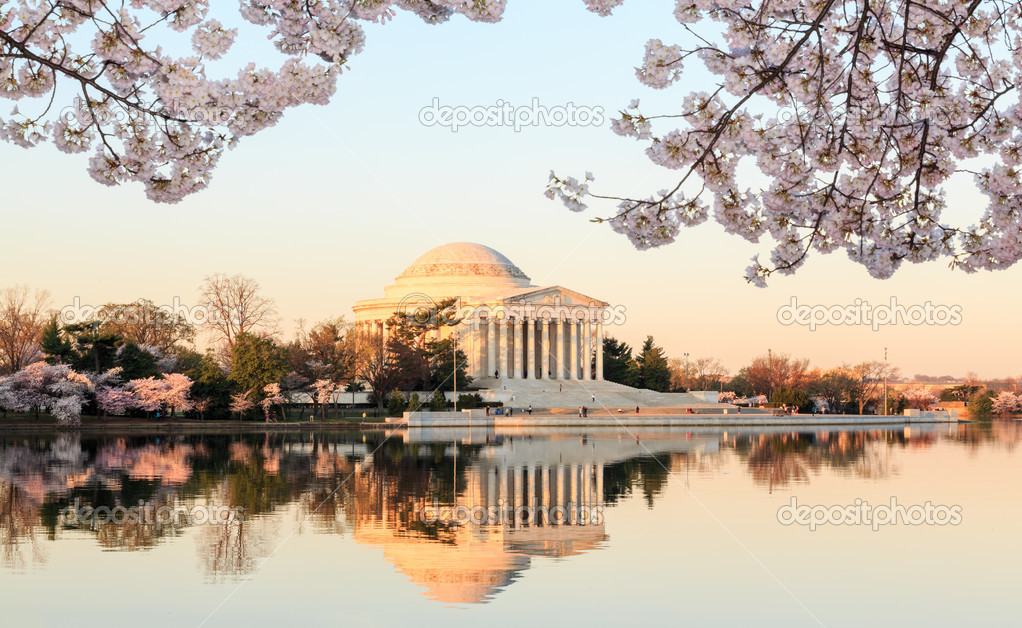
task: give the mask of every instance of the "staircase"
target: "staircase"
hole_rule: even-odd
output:
[[[531,405],[534,410],[557,408],[576,408],[583,405],[593,409],[607,408],[615,411],[621,409],[626,412],[634,412],[636,405],[641,409],[658,408],[687,408],[730,407],[719,404],[707,403],[689,393],[660,393],[648,390],[638,389],[607,381],[589,380],[534,380],[499,378],[482,378],[472,382],[471,391],[480,394],[485,401],[500,401],[517,409],[523,409]]]

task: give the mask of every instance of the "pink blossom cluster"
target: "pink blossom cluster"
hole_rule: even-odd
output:
[[[272,383],[265,386],[263,390],[265,397],[259,402],[264,411],[268,412],[270,408],[275,405],[280,405],[285,404],[286,400],[282,393],[280,384],[276,383]]]
[[[992,409],[995,414],[1004,415],[1014,415],[1022,412],[1022,397],[1010,392],[1005,391],[998,394],[993,400],[993,405]]]
[[[78,373],[65,365],[50,365],[44,362],[36,362],[13,374],[0,379],[0,406],[9,411],[26,412],[45,407],[54,415],[60,427],[77,427],[80,423],[81,409],[85,405],[90,387],[90,380],[85,375]]]
[[[152,412],[162,408],[173,408],[184,411],[192,407],[190,392],[193,382],[186,374],[166,373],[157,378],[136,379],[121,383],[120,367],[101,373],[80,373],[66,365],[51,365],[45,362],[36,362],[17,372],[0,379],[0,406],[8,411],[27,412],[44,409],[53,414],[61,426],[74,427],[80,424],[81,410],[85,404],[94,398],[100,410],[107,414],[121,415],[134,408]]]

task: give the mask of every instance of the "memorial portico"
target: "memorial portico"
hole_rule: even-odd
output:
[[[422,255],[398,276],[394,284],[385,288],[385,298],[359,301],[354,307],[356,326],[359,333],[376,335],[385,343],[390,334],[385,322],[397,312],[411,313],[446,299],[455,299],[461,324],[440,328],[440,338],[457,334],[457,343],[469,359],[468,374],[477,379],[496,377],[511,379],[603,380],[603,325],[612,318],[608,303],[558,285],[534,286],[528,276],[499,252],[479,244],[453,243],[435,248]]]

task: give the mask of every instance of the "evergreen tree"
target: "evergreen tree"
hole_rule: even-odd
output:
[[[443,391],[438,389],[434,391],[430,401],[430,410],[439,412],[447,409],[447,401]]]
[[[408,403],[408,411],[413,412],[417,412],[421,410],[422,404],[418,393],[412,393]]]
[[[667,359],[662,348],[655,345],[653,336],[647,336],[640,354],[635,360],[637,366],[639,387],[659,392],[665,392],[671,389],[671,374]]]
[[[63,333],[58,322],[58,318],[55,314],[45,326],[42,331],[40,342],[41,349],[45,356],[44,360],[50,364],[70,364],[73,351],[71,343]]]
[[[231,390],[231,384],[226,375],[217,362],[214,352],[210,349],[195,365],[185,372],[194,382],[190,393],[194,399],[208,401],[208,408],[203,412],[204,416],[214,418],[226,418],[230,416]]]
[[[428,389],[438,389],[442,391],[450,391],[454,389],[454,357],[452,353],[453,345],[452,339],[448,338],[438,341],[430,341],[425,344],[425,352],[429,365],[429,375],[424,387]],[[473,378],[467,373],[468,360],[467,356],[460,348],[456,351],[457,357],[457,386],[462,389],[472,382]]]
[[[122,368],[121,377],[124,381],[136,379],[142,379],[159,375],[156,357],[151,353],[141,348],[135,343],[131,341],[125,341],[117,351],[116,365]]]
[[[387,405],[388,415],[392,417],[397,417],[402,415],[408,407],[408,404],[403,393],[400,390],[394,389],[387,399]]]
[[[603,372],[605,380],[633,387],[637,385],[637,366],[632,356],[632,348],[626,343],[619,341],[615,338],[607,336],[604,340],[604,367]]]

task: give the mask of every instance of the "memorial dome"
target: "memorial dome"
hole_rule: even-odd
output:
[[[396,295],[401,292],[419,292],[433,296],[483,295],[530,287],[530,278],[508,258],[492,248],[477,243],[457,242],[436,247],[421,255],[398,276],[394,285],[387,289],[388,295]]]

